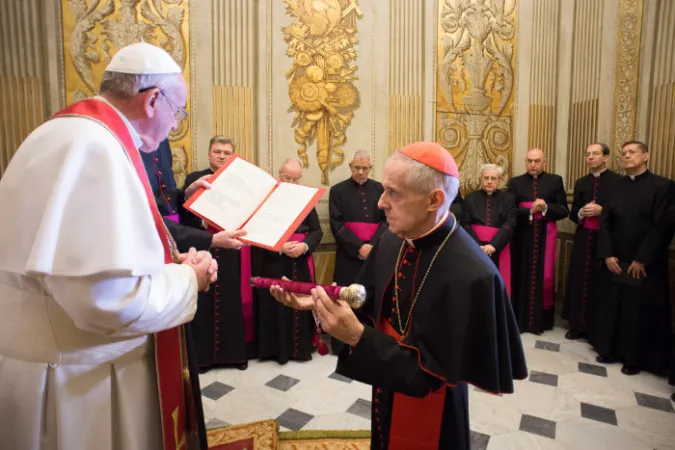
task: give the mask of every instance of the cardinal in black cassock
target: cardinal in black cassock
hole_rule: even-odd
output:
[[[544,172],[545,157],[541,149],[533,149],[527,152],[526,163],[527,173],[511,179],[508,185],[509,192],[513,195],[517,209],[517,224],[514,231],[512,255],[512,297],[521,332],[539,333],[553,328],[556,248],[557,231],[556,222],[568,216],[569,212],[562,178],[557,175]]]
[[[334,275],[334,281],[340,286],[349,286],[356,279],[368,253],[387,226],[384,212],[378,208],[377,204],[383,192],[383,188],[380,182],[367,178],[371,163],[369,154],[363,150],[355,153],[354,157],[350,165],[351,177],[333,186],[329,193],[329,211],[331,231],[336,241],[336,255]],[[332,337],[331,342],[331,351],[336,355],[342,348],[342,344]]]
[[[606,165],[609,158],[610,150],[605,144],[593,144],[586,149],[586,162],[591,172],[575,181],[572,207],[569,218],[577,224],[570,262],[565,301],[561,317],[569,321],[569,330],[566,334],[567,338],[572,340],[588,336],[592,326],[593,306],[597,291],[597,282],[602,263],[597,254],[597,239],[602,208],[608,201],[620,176],[608,169]]]
[[[663,371],[668,364],[671,328],[668,295],[668,246],[663,244],[663,232],[655,225],[666,219],[666,213],[673,203],[674,181],[652,174],[646,167],[649,156],[647,145],[639,142],[630,142],[623,145],[622,160],[627,174],[618,181],[607,205],[603,208],[599,242],[598,256],[605,261],[601,281],[603,294],[598,296],[594,328],[591,342],[599,353],[598,362],[605,363],[623,361],[622,373],[632,376],[643,369],[658,373]]]
[[[203,373],[215,367],[236,367],[242,370],[248,368],[248,359],[256,357],[256,351],[253,294],[249,281],[251,277],[251,247],[243,247],[238,250],[218,248],[211,249],[211,253],[218,263],[218,279],[208,292],[199,292],[199,307],[193,321],[199,366],[199,370]],[[191,183],[206,175],[211,175],[223,165],[228,157],[235,153],[234,144],[228,137],[216,136],[211,139],[209,150],[209,169],[191,173],[185,179],[186,184]],[[200,218],[187,211],[181,217],[181,221],[195,227],[202,227],[202,222]],[[207,227],[207,232],[216,233],[216,228]]]
[[[457,166],[448,152],[437,143],[417,143],[404,148],[392,155],[383,172],[384,193],[379,204],[386,211],[389,227],[373,248],[357,281],[366,287],[367,298],[357,317],[345,302],[332,300],[319,287],[313,298],[293,297],[276,288],[271,289],[280,302],[299,308],[314,308],[323,328],[347,344],[339,356],[336,372],[373,386],[371,433],[371,448],[392,450],[419,449],[467,450],[471,449],[467,383],[495,393],[513,393],[513,379],[525,379],[527,372],[523,349],[514,315],[503,283],[496,267],[448,211],[448,196],[453,196],[458,185]],[[428,169],[426,176],[439,182],[424,201],[409,201],[420,191],[407,183],[424,184],[420,179],[409,181],[406,175],[412,164],[424,164]]]
[[[254,294],[257,300],[256,326],[258,331],[258,356],[259,360],[275,359],[281,364],[285,364],[290,360],[306,361],[312,358],[312,354],[319,342],[318,330],[314,319],[310,311],[298,311],[287,308],[277,303],[267,290],[256,290]],[[296,281],[315,282],[312,254],[319,244],[323,236],[317,212],[314,207],[300,224],[279,253],[258,248],[252,248],[253,276],[280,279],[284,277]],[[302,164],[293,158],[283,163],[279,171],[279,179],[283,182],[298,183],[302,175]]]
[[[468,194],[464,200],[465,219],[463,225],[467,231],[499,268],[508,293],[511,295],[511,271],[510,267],[511,259],[510,243],[516,223],[516,210],[513,197],[510,193],[501,191],[497,188],[501,179],[501,168],[495,165],[486,165],[482,171],[483,188]]]

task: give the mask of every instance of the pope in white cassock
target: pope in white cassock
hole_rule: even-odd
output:
[[[197,306],[197,294],[215,280],[215,263],[206,251],[178,255],[154,203],[138,151],[153,151],[184,118],[187,89],[179,67],[165,51],[143,42],[123,48],[112,58],[101,83],[101,95],[72,105],[36,129],[21,145],[0,182],[3,213],[0,217],[0,445],[0,450],[143,450],[191,448],[194,435],[182,324],[193,319]]]

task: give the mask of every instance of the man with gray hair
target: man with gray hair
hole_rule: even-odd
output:
[[[260,360],[274,359],[281,364],[285,364],[290,360],[304,361],[311,360],[312,354],[319,342],[318,330],[314,319],[309,311],[297,311],[285,308],[274,300],[267,290],[253,290],[257,303],[256,327],[257,332],[257,355]],[[285,277],[294,281],[315,282],[312,254],[319,244],[323,236],[317,212],[313,208],[278,252],[270,251],[257,247],[252,247],[253,275],[278,279]],[[278,179],[283,182],[298,184],[302,178],[302,163],[293,157],[282,162],[278,172]]]
[[[190,251],[180,256],[156,206],[139,151],[153,152],[185,116],[187,89],[181,69],[166,51],[142,42],[120,49],[113,57],[102,79],[101,96],[76,102],[36,129],[22,144],[0,182],[4,214],[0,218],[0,374],[0,448],[30,450],[130,449],[197,448],[195,413],[185,352],[183,324],[191,320],[197,308],[197,293],[208,289],[218,268],[208,252]]]
[[[386,218],[383,211],[378,207],[378,202],[384,190],[381,183],[369,178],[372,165],[370,154],[364,150],[356,151],[349,165],[351,177],[331,187],[329,195],[329,211],[331,231],[336,241],[336,254],[334,276],[334,281],[339,285],[348,285],[356,278],[365,260],[379,237],[386,228]],[[333,354],[338,354],[344,345],[336,339],[331,337],[331,350]]]
[[[503,170],[500,166],[493,164],[485,164],[481,168],[482,189],[468,194],[464,200],[466,222],[465,226],[470,235],[478,242],[481,248],[493,261],[499,268],[509,295],[511,294],[510,243],[516,223],[516,211],[513,196],[498,189],[502,179]]]
[[[492,262],[478,247],[448,210],[458,188],[459,174],[452,156],[439,144],[423,142],[404,147],[390,157],[383,171],[384,192],[378,204],[386,213],[389,227],[374,246],[356,282],[365,285],[367,298],[362,308],[355,313],[345,302],[333,300],[318,286],[311,296],[297,296],[286,293],[277,286],[270,288],[278,301],[294,308],[314,310],[324,330],[347,344],[339,356],[336,372],[373,386],[371,449],[471,449],[467,383],[494,393],[512,393],[514,388],[513,380],[526,378],[527,372],[522,345],[515,319],[503,282]]]

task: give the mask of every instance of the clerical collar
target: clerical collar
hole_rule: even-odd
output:
[[[447,233],[452,227],[454,223],[454,218],[448,210],[440,221],[428,232],[417,238],[412,239],[406,238],[407,243],[414,248],[420,248],[429,247],[437,243],[440,243],[445,237]]]
[[[362,183],[360,183],[355,180],[351,177],[350,176],[350,180],[357,186],[365,186],[370,180],[370,178],[368,178]]]
[[[634,181],[635,179],[640,177],[647,173],[648,171],[648,169],[645,169],[645,170],[637,174],[633,175],[628,175],[629,178]]]
[[[532,175],[528,172],[525,173],[531,178],[536,179],[537,179],[541,178],[545,173],[543,170],[540,174],[536,175]]]
[[[488,196],[493,196],[499,192],[499,189],[494,189],[496,190],[491,193],[488,192],[483,189],[480,190],[484,191],[482,192]]]
[[[601,176],[602,174],[608,170],[606,166],[603,170],[596,172],[591,172],[592,175],[597,178]]]
[[[138,133],[128,120],[115,106],[111,104],[108,100],[101,96],[95,96],[94,98],[98,100],[103,101],[113,108],[113,109],[121,118],[127,127],[133,140],[136,147],[139,151],[142,145],[142,141]]]

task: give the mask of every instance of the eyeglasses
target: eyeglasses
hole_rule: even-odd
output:
[[[175,109],[174,110],[174,115],[176,122],[181,122],[188,116],[188,112],[184,108],[179,105],[173,100],[161,89],[154,87],[150,87],[139,90],[139,93],[145,92],[151,89],[158,89],[161,95],[163,95]]]

